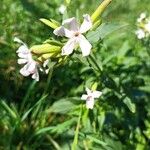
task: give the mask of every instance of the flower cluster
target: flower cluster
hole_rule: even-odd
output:
[[[142,39],[146,38],[150,36],[150,18],[146,16],[146,13],[141,13],[140,17],[137,19],[137,23],[138,29],[135,33],[136,33],[138,39]]]
[[[24,66],[20,71],[20,72],[23,76],[27,76],[32,75],[32,78],[36,80],[37,81],[39,81],[39,77],[38,68],[39,65],[38,62],[35,61],[32,57],[31,51],[29,49],[26,44],[19,39],[17,38],[15,38],[14,41],[23,44],[18,48],[17,53],[19,58],[18,60],[18,64],[25,64]]]
[[[39,20],[54,29],[53,33],[57,36],[64,38],[60,41],[52,39],[46,40],[43,44],[39,45],[35,45],[30,48],[23,42],[19,39],[15,37],[14,41],[19,43],[22,44],[18,49],[17,52],[19,58],[18,60],[18,64],[25,65],[20,69],[20,73],[24,76],[28,76],[31,75],[31,77],[37,81],[39,81],[39,71],[46,73],[48,73],[50,69],[51,63],[56,64],[54,65],[59,64],[64,61],[65,61],[68,55],[73,54],[74,50],[76,51],[80,49],[81,49],[82,55],[83,57],[87,57],[90,53],[92,48],[92,44],[86,39],[86,35],[87,31],[92,30],[97,21],[99,22],[97,19],[109,4],[112,0],[104,0],[102,3],[91,16],[87,14],[83,15],[83,21],[81,25],[79,23],[75,17],[70,18],[63,21],[61,26],[57,21],[56,21],[52,19],[49,20],[45,19],[41,19]],[[87,94],[83,94],[81,98],[81,99],[86,101],[86,107],[89,109],[93,109],[94,105],[94,102],[95,98],[99,98],[101,96],[102,92],[86,88],[86,90]],[[61,14],[65,14],[64,13],[68,7],[61,5],[62,6],[58,9]]]

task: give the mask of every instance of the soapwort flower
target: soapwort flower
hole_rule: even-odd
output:
[[[89,109],[93,109],[94,105],[94,102],[95,98],[99,98],[102,94],[102,92],[98,91],[93,91],[87,88],[86,89],[87,94],[83,94],[81,98],[82,100],[86,100],[86,107]]]
[[[90,16],[87,14],[85,14],[84,16],[83,14],[84,20],[80,27],[79,28],[79,23],[77,21],[75,17],[71,18],[68,19],[63,21],[62,26],[59,27],[54,30],[54,34],[58,36],[64,36],[68,38],[69,38],[68,42],[66,43],[62,49],[62,55],[67,55],[71,54],[78,44],[80,46],[82,53],[83,56],[88,56],[90,53],[92,46],[89,42],[85,37],[83,34],[84,33],[91,29],[92,25],[92,22]]]
[[[149,35],[150,37],[150,18],[146,16],[146,13],[141,13],[140,17],[137,19],[137,24],[138,28],[136,32],[135,30],[135,34],[136,34],[138,39],[143,39],[148,37]]]
[[[18,49],[16,53],[17,53],[19,57],[18,62],[18,64],[26,64],[20,69],[20,73],[24,76],[28,76],[31,75],[33,76],[31,77],[37,81],[39,81],[39,75],[38,68],[38,64],[32,57],[32,55],[29,49],[26,44],[19,39],[17,38],[15,38],[14,41],[22,44]]]
[[[64,14],[66,10],[66,6],[62,4],[61,6],[60,4],[60,8],[59,6],[58,11],[61,12],[59,13],[63,15]]]

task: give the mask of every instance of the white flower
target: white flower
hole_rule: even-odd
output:
[[[25,64],[23,68],[20,71],[20,72],[23,76],[27,76],[32,75],[32,78],[36,80],[37,81],[39,81],[38,65],[38,63],[37,62],[33,60],[32,55],[26,44],[19,39],[18,38],[14,38],[14,41],[22,44],[18,49],[16,53],[18,53],[18,55],[20,58],[18,60],[18,64]]]
[[[136,34],[138,39],[142,39],[145,38],[146,35],[143,29],[139,29],[134,33]]]
[[[138,21],[139,23],[143,21],[146,17],[146,13],[141,13],[140,17],[137,19],[137,23]]]
[[[95,98],[99,98],[102,94],[102,92],[98,91],[93,91],[87,88],[86,89],[87,94],[83,94],[81,98],[82,100],[86,100],[86,107],[89,109],[93,109],[94,105],[94,100]]]
[[[66,6],[62,4],[61,6],[60,4],[60,8],[59,6],[58,11],[61,13],[59,14],[64,14],[65,10],[66,10]]]
[[[92,22],[90,17],[87,13],[86,15],[83,15],[84,19],[84,20],[81,26],[79,28],[79,25],[75,17],[68,19],[63,21],[62,26],[57,28],[54,30],[54,34],[58,36],[64,36],[70,39],[68,41],[62,49],[62,55],[67,55],[71,54],[78,44],[80,46],[83,56],[88,56],[90,53],[90,49],[91,51],[92,46],[89,42],[83,35],[83,33],[87,32],[92,26]],[[65,27],[66,25],[66,29]]]

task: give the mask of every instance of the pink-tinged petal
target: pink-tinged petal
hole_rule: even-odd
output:
[[[93,91],[93,93],[92,93],[94,98],[99,98],[102,94],[102,92],[98,91]]]
[[[78,31],[79,30],[79,26],[77,21],[75,17],[71,18],[70,18],[63,21],[62,25],[66,26],[67,28],[68,29],[72,31]]]
[[[86,32],[92,28],[92,22],[90,16],[87,14],[85,14],[84,16],[83,14],[84,20],[80,28],[80,32],[83,33],[85,33]]]
[[[18,59],[18,64],[24,64],[28,62],[28,60],[26,59]]]
[[[88,96],[89,95],[83,94],[81,98],[81,100],[87,100]]]
[[[76,44],[76,40],[74,39],[69,39],[68,41],[62,49],[62,55],[68,55],[72,53],[74,48],[75,48]]]
[[[28,70],[30,73],[31,74],[35,73],[36,71],[36,69],[37,65],[35,61],[31,61],[29,64]]]
[[[39,74],[37,68],[35,72],[32,76],[32,79],[36,79],[34,80],[39,81]]]
[[[86,100],[86,107],[89,109],[93,109],[94,105],[94,99],[92,98],[90,98]]]
[[[26,64],[20,71],[20,73],[24,76],[29,76],[30,74],[28,70],[28,64]]]
[[[86,38],[82,35],[78,38],[80,38],[79,41],[79,43],[82,53],[83,56],[88,56],[90,53],[92,46]]]
[[[70,38],[73,36],[73,32],[70,31],[62,26],[57,28],[52,32],[56,35],[59,36],[64,36]]]

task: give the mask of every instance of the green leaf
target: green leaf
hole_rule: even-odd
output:
[[[14,118],[15,120],[17,117],[17,116],[15,112],[7,105],[5,101],[1,100],[0,105],[2,107],[10,114],[10,116]]]
[[[57,113],[65,114],[65,113],[69,112],[69,111],[74,109],[75,108],[75,104],[73,103],[68,99],[64,99],[60,100],[54,103],[52,107],[51,106],[51,111]]]
[[[59,27],[57,23],[55,23],[57,22],[53,20],[49,20],[47,19],[42,18],[39,20],[48,26],[54,29],[55,29]]]
[[[124,104],[126,104],[126,105],[132,113],[135,113],[136,111],[136,107],[134,103],[131,102],[133,101],[129,100],[131,99],[127,97],[123,100]]]
[[[36,135],[44,134],[48,132],[55,133],[59,133],[60,134],[69,129],[71,125],[75,123],[76,119],[77,118],[73,118],[71,119],[66,121],[62,123],[57,125],[58,126],[53,126],[42,128],[36,131],[35,135]]]
[[[95,43],[99,41],[100,39],[104,39],[105,37],[113,32],[122,28],[126,26],[127,26],[127,24],[123,24],[111,23],[105,23],[101,24],[95,31],[92,31],[87,34],[87,38],[91,43]]]

